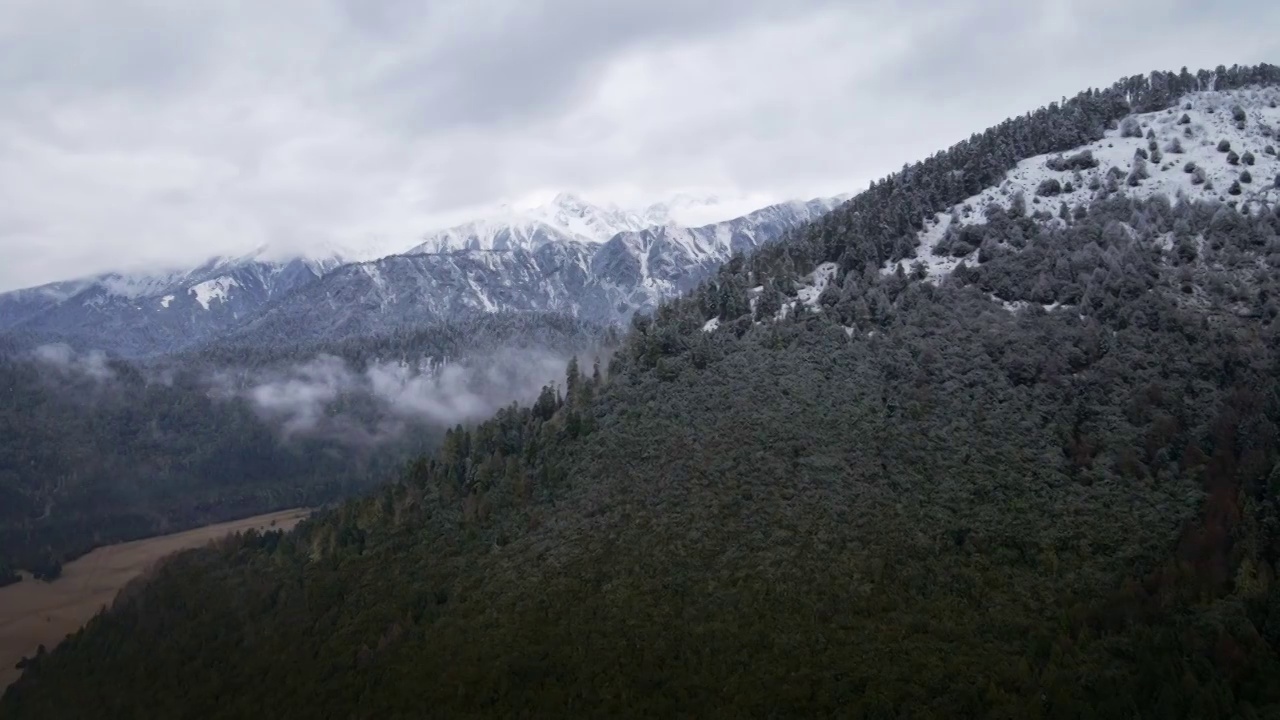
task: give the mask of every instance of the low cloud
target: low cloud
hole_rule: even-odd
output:
[[[339,395],[355,386],[354,377],[342,360],[332,356],[321,356],[312,361],[293,369],[287,378],[255,386],[247,392],[248,398],[263,415],[283,420],[286,434],[307,431],[317,426],[327,405],[337,399]]]
[[[280,422],[285,435],[326,436],[356,444],[377,442],[400,434],[407,425],[415,423],[444,427],[483,420],[513,402],[531,402],[545,385],[562,382],[569,357],[538,350],[509,351],[453,362],[385,362],[372,364],[362,370],[353,368],[340,358],[324,355],[269,377],[257,379],[240,392],[264,418]],[[226,377],[213,379],[214,391],[226,397]]]
[[[108,364],[106,353],[95,349],[84,353],[79,353],[66,343],[56,343],[38,346],[32,353],[36,359],[65,373],[85,375],[99,381],[107,381],[114,378],[115,374]]]

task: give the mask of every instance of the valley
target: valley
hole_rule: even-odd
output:
[[[128,38],[134,55],[111,53],[118,12],[78,20],[74,50],[0,77],[23,116],[0,115],[20,162],[0,164],[0,281],[21,289],[0,293],[0,715],[4,720],[580,717],[1265,720],[1280,715],[1280,65],[1264,63],[1124,74],[1222,50],[1274,55],[1280,9],[1223,12],[1071,3],[1013,8],[900,8],[904,22],[862,3],[609,5],[608,9],[460,3],[426,13],[410,3],[318,5],[200,16],[227,37],[207,37],[180,13]],[[13,25],[38,45],[40,23],[24,15]],[[1177,28],[1197,47],[1170,51]],[[688,189],[719,188],[751,205]],[[123,20],[145,28],[143,3]]]
[[[76,631],[104,607],[110,607],[117,594],[130,582],[143,575],[160,560],[176,552],[201,546],[231,534],[249,531],[290,530],[311,513],[305,509],[294,509],[206,526],[178,533],[102,547],[64,565],[61,577],[48,583],[27,577],[21,582],[0,588],[0,693],[22,673],[14,667],[22,658],[36,655],[37,647],[54,648],[68,634]]]
[[[817,217],[725,258],[708,257],[700,279],[632,313],[589,365],[576,359],[532,396],[440,428],[433,446],[285,536],[255,536],[181,555],[65,645],[41,657],[0,697],[0,710],[21,717],[73,716],[77,707],[110,707],[114,716],[218,717],[573,716],[642,717],[1268,717],[1280,710],[1280,218],[1275,191],[1243,173],[1277,169],[1266,149],[1280,67],[1263,65],[1131,76],[1005,121],[888,176]],[[511,297],[498,260],[421,254],[329,273],[360,282],[349,296],[313,282],[296,302],[273,304],[253,331],[275,337],[302,321],[346,354],[286,374],[286,387],[380,368],[391,347],[413,346],[395,326],[423,303],[392,288],[427,287],[430,299]],[[687,233],[656,230],[616,234],[617,262],[592,263],[592,277],[641,278],[640,288],[657,287],[653,247],[701,248]],[[1175,158],[1150,159],[1188,131],[1204,183]],[[362,312],[389,315],[384,344],[359,336]],[[544,300],[562,298],[560,278],[532,285]],[[1213,141],[1253,152],[1233,158]],[[1226,104],[1230,126],[1212,117]]]

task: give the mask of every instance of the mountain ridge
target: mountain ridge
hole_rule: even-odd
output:
[[[379,493],[331,508],[289,534],[255,534],[175,558],[56,651],[36,658],[0,702],[15,717],[52,717],[110,705],[120,716],[165,710],[176,718],[216,706],[224,715],[461,716],[758,717],[1268,717],[1280,712],[1280,342],[1280,211],[1210,198],[1131,197],[1104,184],[1056,222],[1012,201],[985,210],[976,253],[931,283],[909,264],[936,215],[1005,182],[1025,159],[1084,148],[1137,114],[1168,109],[1192,91],[1280,85],[1280,67],[1264,65],[1132,77],[1005,122],[883,179],[842,205],[747,255],[736,255],[688,293],[636,316],[606,372],[585,374],[574,364],[530,405],[508,407],[477,427],[459,427]],[[646,278],[652,243],[621,243]],[[1257,313],[1216,313],[1225,304],[1245,304]]]
[[[464,226],[472,239],[454,248],[455,234],[432,252],[413,252],[360,262],[344,262],[338,257],[265,260],[266,248],[238,258],[214,258],[191,270],[149,276],[114,273],[0,294],[0,331],[27,333],[28,341],[69,342],[79,347],[104,349],[128,356],[163,354],[210,342],[228,334],[243,338],[264,327],[274,328],[264,341],[318,339],[365,329],[383,331],[408,324],[444,321],[456,312],[505,310],[564,312],[608,324],[689,288],[733,252],[751,250],[835,205],[836,199],[785,203],[759,209],[736,219],[688,229],[671,224],[654,227],[638,215],[611,210],[604,214],[575,196],[562,193],[549,208],[581,221],[577,231],[555,229],[538,219],[529,227],[483,221]],[[599,239],[616,225],[639,228]],[[556,220],[567,229],[573,222]],[[274,320],[293,311],[294,317]],[[390,309],[394,316],[377,316]]]

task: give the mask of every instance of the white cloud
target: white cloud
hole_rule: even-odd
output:
[[[407,247],[424,229],[467,216],[478,207],[569,189],[596,199],[640,203],[693,187],[775,199],[847,192],[1012,115],[1075,92],[1147,70],[1278,60],[1280,8],[1265,2],[1189,2],[903,3],[650,0],[646,2],[452,0],[426,4],[404,0],[165,2],[158,0],[0,0],[0,258],[0,290],[109,269],[181,264],[270,244],[282,249],[354,244],[376,236]]]

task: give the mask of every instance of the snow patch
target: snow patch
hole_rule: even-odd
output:
[[[216,301],[223,302],[227,299],[230,289],[239,286],[238,282],[232,277],[225,276],[199,283],[191,287],[188,292],[195,295],[197,302],[207,311],[211,302]]]
[[[713,332],[718,329],[720,322],[720,318],[716,317],[706,321],[702,327],[702,332]]]
[[[175,295],[167,295],[160,299],[161,306],[167,309],[175,298]]]
[[[976,250],[965,257],[940,256],[933,253],[956,217],[962,225],[985,223],[985,209],[992,204],[1009,210],[1019,192],[1025,199],[1027,214],[1045,213],[1056,219],[1064,202],[1069,209],[1089,203],[1108,187],[1108,172],[1114,167],[1123,174],[1115,183],[1118,193],[1141,199],[1163,194],[1173,201],[1181,195],[1193,200],[1235,201],[1251,209],[1280,203],[1280,189],[1274,185],[1280,170],[1280,157],[1264,152],[1267,145],[1280,145],[1280,108],[1270,106],[1280,102],[1280,88],[1251,87],[1227,91],[1204,91],[1187,94],[1169,109],[1130,115],[1097,141],[1060,153],[1043,154],[1021,161],[998,183],[938,214],[919,235],[918,258],[888,263],[880,270],[885,274],[896,272],[900,265],[908,273],[917,259],[923,263],[931,281],[948,274],[963,260],[972,264]],[[1098,167],[1080,170],[1052,170],[1048,162],[1059,155],[1067,159],[1086,150],[1092,153]],[[1135,156],[1139,150],[1147,154],[1146,177],[1129,186],[1128,179],[1135,169]],[[1042,184],[1055,179],[1062,190],[1056,194],[1037,196]],[[1121,127],[1136,122],[1143,137],[1121,137]],[[1253,182],[1240,183],[1241,194],[1232,196],[1228,191],[1247,169]],[[1224,139],[1241,159],[1234,165],[1228,161],[1228,152],[1217,149]],[[1238,104],[1246,113],[1242,128],[1233,117],[1232,108]],[[1151,150],[1147,132],[1153,133],[1159,159]],[[1245,164],[1246,151],[1253,157],[1253,165]],[[1187,172],[1188,164],[1194,164],[1195,172]]]
[[[839,270],[838,264],[833,262],[826,262],[817,266],[814,271],[803,278],[805,284],[798,289],[797,300],[810,308],[816,308],[818,300],[821,294],[828,286]]]

